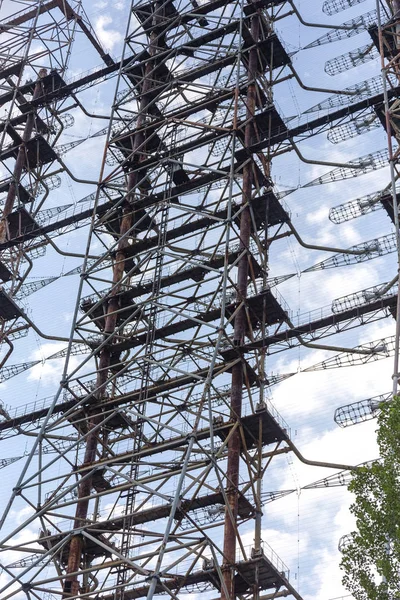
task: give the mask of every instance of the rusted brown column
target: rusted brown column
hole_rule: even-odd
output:
[[[396,20],[396,22],[394,27],[395,41],[395,45],[398,50],[400,47],[400,25],[399,21],[400,15],[400,0],[392,0],[391,5],[393,15]],[[396,72],[398,68],[398,61],[396,61],[397,65],[397,67]]]
[[[224,539],[224,561],[222,570],[227,593],[222,589],[221,600],[232,600],[235,596],[232,565],[236,562],[236,533],[238,509],[238,496],[241,438],[240,430],[238,427],[233,433],[228,443],[227,474],[227,499],[233,518],[229,515],[228,507],[225,512]],[[249,248],[251,229],[251,219],[249,205],[251,199],[253,187],[253,167],[251,158],[243,168],[243,186],[242,203],[244,207],[241,213],[240,226],[240,252],[245,251],[238,264],[237,299],[239,303],[245,301],[247,294],[249,263],[249,253],[245,250]],[[248,72],[248,86],[246,102],[247,108],[245,134],[245,148],[250,147],[254,140],[255,134],[253,121],[256,105],[256,85],[255,78],[257,74],[257,48],[250,50]],[[242,404],[244,380],[243,366],[239,361],[232,369],[232,382],[230,416],[233,421],[240,421],[242,412]],[[245,305],[243,305],[236,315],[234,323],[234,344],[240,350],[245,338],[247,326]],[[253,16],[251,26],[251,31],[254,41],[259,39],[259,16]]]
[[[122,280],[125,262],[125,249],[128,244],[127,239],[122,239],[118,244],[113,271],[113,282],[115,286],[113,294],[108,303],[104,332],[106,338],[115,331],[117,320],[118,300],[116,296],[119,290],[118,283]],[[78,489],[78,502],[75,515],[74,528],[83,526],[88,515],[89,501],[92,485],[92,475],[80,482]],[[96,384],[97,404],[101,403],[104,396],[104,391],[108,376],[108,370],[110,366],[112,342],[101,351],[99,361],[99,367]],[[89,469],[95,459],[98,442],[98,432],[92,430],[100,423],[101,416],[95,416],[90,419],[88,426],[90,432],[87,438],[83,466],[87,465]],[[67,569],[67,573],[73,573],[79,570],[80,563],[82,558],[83,540],[79,534],[71,539]],[[79,582],[77,576],[67,576],[64,585],[64,598],[77,595],[79,591]],[[132,208],[122,218],[120,231],[121,237],[132,227]],[[129,176],[130,189],[136,184]]]
[[[128,238],[125,234],[130,231],[133,225],[134,198],[135,188],[137,184],[137,173],[131,173],[128,178],[128,194],[124,205],[120,228],[121,239],[118,244],[113,267],[113,289],[108,302],[105,320],[104,334],[105,340],[116,330],[119,304],[118,294],[124,274],[126,255],[125,251],[129,244]],[[66,577],[64,583],[64,591],[63,598],[73,597],[79,594],[79,581],[76,575],[67,575],[79,570],[83,551],[83,539],[81,535],[76,535],[71,539]],[[96,387],[97,405],[101,404],[108,378],[113,343],[111,340],[100,352]],[[92,476],[89,476],[78,485],[78,502],[75,515],[74,528],[81,527],[87,519],[92,482]],[[145,122],[147,105],[150,101],[149,93],[155,76],[150,76],[154,66],[154,60],[149,60],[146,66],[136,127],[141,128]],[[100,421],[101,416],[94,416],[89,421],[88,427],[90,432],[86,439],[85,453],[83,466],[90,468],[96,458],[99,435],[98,431],[93,431]],[[136,153],[146,139],[141,131],[133,134],[132,157]],[[150,44],[150,55],[155,56],[157,49],[152,40]]]
[[[3,210],[3,213],[0,222],[0,242],[4,242],[7,237],[7,217],[12,212],[17,194],[18,186],[26,164],[26,144],[31,138],[35,122],[35,112],[33,111],[28,114],[22,138],[22,142],[18,150],[16,161],[13,172],[13,178],[10,184]],[[47,70],[42,68],[39,72],[39,78],[35,85],[32,100],[36,100],[42,93],[42,84],[41,79],[47,75]]]
[[[392,6],[394,15],[397,16],[400,11],[400,0],[392,0]]]

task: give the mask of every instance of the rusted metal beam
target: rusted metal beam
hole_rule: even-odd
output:
[[[235,428],[228,445],[227,472],[227,487],[226,491],[227,501],[225,517],[222,570],[225,584],[222,588],[221,600],[234,600],[235,595],[234,571],[233,566],[236,562],[238,502],[239,492],[239,477],[241,442],[240,428]],[[240,306],[234,321],[234,346],[238,347],[239,351],[245,340],[247,319],[245,302],[248,294],[249,259],[249,251],[251,228],[251,221],[250,204],[254,187],[253,160],[248,160],[243,169],[243,186],[242,205],[243,209],[241,213],[239,247],[242,255],[238,263],[237,280],[237,301]],[[246,101],[246,121],[244,145],[245,149],[249,148],[254,142],[256,134],[254,124],[257,97],[256,80],[258,72],[258,62],[257,49],[253,48],[249,53],[248,76],[248,85]],[[245,382],[244,368],[242,362],[238,362],[232,368],[232,382],[230,416],[233,422],[240,422],[242,415],[243,389]],[[260,22],[258,13],[251,18],[251,34],[254,41],[258,41],[260,37]]]
[[[13,177],[9,187],[0,222],[0,243],[4,242],[8,237],[8,223],[7,219],[12,211],[17,193],[19,183],[24,170],[27,164],[27,158],[26,154],[27,150],[25,145],[31,138],[35,122],[35,112],[33,108],[27,117],[21,143],[18,150],[16,161],[13,172]],[[35,85],[33,96],[33,101],[42,94],[42,78],[48,74],[46,69],[39,70],[39,77]]]

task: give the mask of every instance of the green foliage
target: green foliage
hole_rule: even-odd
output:
[[[357,600],[384,600],[400,598],[400,396],[395,396],[391,402],[382,404],[378,422],[377,438],[381,459],[370,466],[361,468],[356,471],[349,488],[355,495],[355,501],[350,508],[356,519],[357,530],[351,533],[350,541],[343,551],[341,566],[345,573],[342,583]]]

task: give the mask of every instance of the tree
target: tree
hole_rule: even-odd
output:
[[[392,401],[382,404],[378,422],[377,438],[381,459],[368,466],[360,467],[354,474],[349,490],[355,494],[355,500],[350,509],[356,518],[356,531],[352,532],[349,538],[349,542],[343,550],[341,567],[344,571],[343,584],[356,600],[392,600],[400,597],[400,396],[395,396]]]

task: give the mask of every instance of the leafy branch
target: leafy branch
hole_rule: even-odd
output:
[[[368,466],[361,467],[354,474],[349,490],[355,494],[355,500],[350,509],[356,520],[356,530],[350,534],[348,543],[344,549],[341,567],[344,571],[343,584],[356,600],[393,600],[400,597],[400,396],[395,396],[392,401],[382,404],[378,422],[377,438],[381,459]]]

